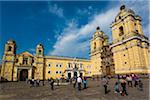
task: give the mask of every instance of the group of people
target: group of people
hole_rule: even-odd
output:
[[[116,77],[117,79],[116,83],[115,81],[114,89],[114,93],[118,93],[122,95],[122,96],[127,95],[128,95],[127,90],[127,84],[129,88],[130,87],[136,87],[138,90],[143,91],[143,84],[138,75],[132,74],[130,75],[119,75]],[[74,77],[71,81],[72,84],[73,82],[73,86],[74,88],[78,87],[77,88],[80,92],[82,89],[86,89],[87,87],[87,78],[85,77],[80,76],[78,77]],[[111,90],[108,90],[109,81],[110,77],[106,76],[105,75],[102,79],[102,84],[104,88],[104,93],[106,94]],[[29,80],[26,82],[31,84],[31,87],[35,86],[39,86],[40,84],[40,80],[36,79],[38,80],[30,79],[32,80]],[[55,80],[52,78],[51,78],[47,80],[49,81],[48,82],[51,87],[51,90],[54,90],[54,84],[56,81],[58,86],[59,84],[59,80]]]
[[[83,85],[83,89],[86,89],[87,87],[87,79],[88,78],[84,77],[78,76],[80,77],[75,77],[70,81],[71,85],[73,82],[73,87],[76,88],[76,84],[78,89],[80,92],[82,88],[82,83]],[[56,82],[59,87],[59,81],[57,80],[53,80],[55,79],[51,78],[47,80],[49,81],[48,82],[51,87],[51,90],[54,90],[54,83]]]
[[[143,91],[143,84],[138,75],[134,74],[130,74],[132,75],[118,75],[117,77],[117,81],[115,82],[114,91],[116,93],[118,93],[122,95],[122,96],[127,95],[128,95],[127,90],[127,84],[128,86],[129,87],[133,87],[133,83],[135,88],[136,87],[138,90]],[[108,89],[106,88],[108,88],[109,78],[108,79],[105,75],[102,79],[102,83],[104,88],[105,95],[106,94],[108,93]]]
[[[40,80],[38,78],[37,80],[33,79],[30,80],[26,79],[26,83],[31,85],[29,86],[31,87],[35,87],[36,85],[36,87],[40,86]]]
[[[80,77],[74,77],[73,80],[73,87],[76,88],[76,83],[78,86],[78,90],[80,91],[82,87],[82,83],[83,85],[83,89],[86,89],[87,87],[87,79],[88,78],[84,77],[78,76]]]

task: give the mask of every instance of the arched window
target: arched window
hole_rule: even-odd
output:
[[[39,50],[39,55],[43,54],[42,53],[42,50]]]
[[[122,26],[120,27],[119,28],[119,36],[122,36],[124,34],[124,30]]]
[[[12,47],[10,46],[8,46],[8,50],[6,51],[12,51]]]
[[[96,42],[94,42],[94,51],[96,48]]]

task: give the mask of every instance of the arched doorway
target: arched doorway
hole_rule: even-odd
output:
[[[77,77],[77,72],[75,71],[74,73],[74,77]]]
[[[26,69],[22,69],[20,72],[20,81],[25,81],[28,77],[28,70]]]
[[[110,67],[108,66],[106,66],[106,75],[110,75]]]
[[[71,73],[68,73],[68,79],[72,78],[71,77]]]

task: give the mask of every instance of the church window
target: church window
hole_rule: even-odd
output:
[[[32,63],[34,63],[34,59],[32,59]]]
[[[94,51],[96,48],[96,42],[94,42]]]
[[[71,63],[68,63],[68,68],[72,67],[71,66]]]
[[[11,51],[12,49],[12,47],[10,46],[8,46],[8,50],[6,51]]]
[[[77,64],[75,64],[75,68],[77,68]]]
[[[52,73],[50,72],[52,71],[48,71],[48,74]]]
[[[18,63],[18,57],[16,60],[16,63]]]
[[[42,53],[41,49],[40,51],[39,49],[39,55],[43,54]]]
[[[121,19],[121,16],[119,16],[119,19]]]
[[[127,62],[124,63],[127,64]]]
[[[27,64],[28,60],[28,58],[23,58],[23,64]]]
[[[63,72],[59,71],[60,74]]]
[[[56,74],[58,74],[58,71],[56,71]]]
[[[51,64],[48,64],[48,67],[51,67]]]
[[[124,32],[122,25],[120,28],[119,26],[119,36],[121,36],[125,33]]]

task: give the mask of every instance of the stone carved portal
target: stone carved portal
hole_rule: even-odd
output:
[[[28,77],[28,69],[24,69],[20,70],[20,75],[19,80],[21,81],[25,81]]]

